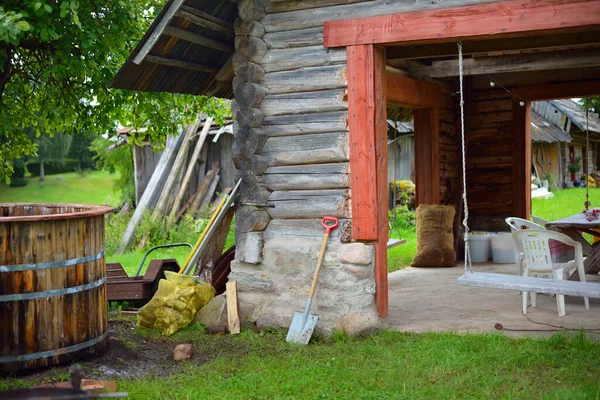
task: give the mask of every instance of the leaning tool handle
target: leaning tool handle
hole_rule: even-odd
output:
[[[315,291],[318,278],[324,257],[328,239],[332,230],[338,227],[338,218],[334,217],[325,216],[321,222],[321,223],[325,229],[325,232],[319,255],[317,266],[313,278],[312,283],[309,294],[309,299],[312,299]],[[332,224],[328,224],[327,221],[332,222]]]

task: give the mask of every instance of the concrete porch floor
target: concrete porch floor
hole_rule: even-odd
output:
[[[455,280],[464,273],[464,265],[451,268],[415,268],[409,267],[389,274],[389,315],[386,321],[389,326],[406,332],[451,331],[463,333],[470,332],[493,332],[495,323],[502,324],[507,334],[518,335],[547,335],[555,333],[556,328],[529,321],[522,313],[522,295],[516,291],[458,286]],[[565,296],[566,316],[558,317],[556,299],[548,295],[538,294],[536,308],[528,308],[527,317],[533,321],[573,329],[583,328],[596,330],[596,334],[600,335],[600,299],[590,299],[590,310],[585,310],[583,298]],[[515,274],[517,266],[513,264],[501,264],[486,263],[473,265],[473,271]],[[593,276],[587,275],[587,281],[600,281],[600,275]]]

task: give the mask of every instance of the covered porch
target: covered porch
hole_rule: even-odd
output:
[[[496,332],[495,324],[501,324],[507,334],[521,335],[525,334],[542,335],[550,335],[565,328],[593,330],[595,334],[600,334],[600,299],[590,299],[590,309],[585,311],[583,298],[565,296],[566,316],[558,317],[555,297],[538,294],[536,308],[529,307],[527,317],[521,313],[522,297],[517,291],[462,286],[456,285],[456,279],[464,273],[463,264],[453,268],[419,268],[407,267],[389,274],[389,315],[386,321],[389,326],[402,331],[419,333],[429,331],[440,332],[449,331],[462,333],[469,332]],[[517,269],[516,264],[495,264],[490,262],[472,265],[475,272],[487,272],[514,275]],[[600,275],[588,275],[588,281],[600,283]]]

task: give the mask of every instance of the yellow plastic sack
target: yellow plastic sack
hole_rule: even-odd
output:
[[[143,327],[161,330],[162,335],[169,336],[181,329],[187,327],[194,318],[197,312],[215,296],[216,290],[209,284],[199,281],[191,276],[165,271],[165,279],[160,280],[158,289],[151,301],[138,311],[138,327]]]

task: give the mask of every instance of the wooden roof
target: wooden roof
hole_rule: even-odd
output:
[[[169,0],[111,83],[111,87],[139,91],[181,93],[232,98],[231,82],[233,77],[231,58],[234,52],[234,33],[233,22],[237,16],[237,4],[229,0]]]
[[[566,115],[581,131],[585,132],[587,123],[586,116],[586,112],[584,108],[576,102],[567,98],[566,100],[553,100],[549,102]],[[600,133],[600,119],[598,115],[590,112],[589,115],[589,129],[590,133]]]
[[[572,140],[571,136],[566,132],[559,128],[558,126],[542,117],[541,115],[534,111],[532,111],[531,124],[531,137],[533,142],[543,142],[547,143],[564,142],[571,142]]]

